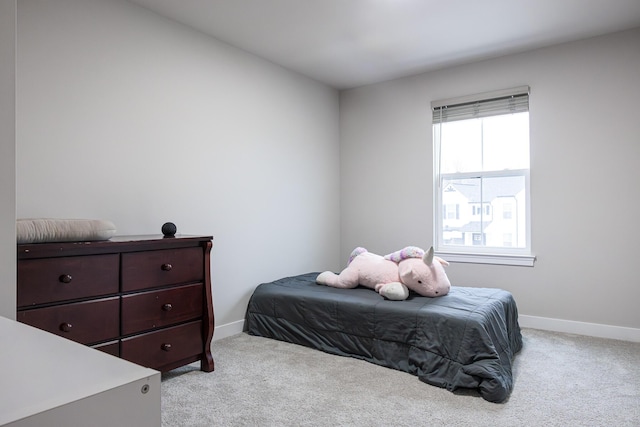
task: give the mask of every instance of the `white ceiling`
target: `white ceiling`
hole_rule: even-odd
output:
[[[222,41],[339,89],[350,88],[441,68],[632,28],[640,27],[640,0],[129,0],[132,2],[206,33]]]

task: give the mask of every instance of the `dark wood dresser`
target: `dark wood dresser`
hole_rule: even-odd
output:
[[[199,360],[202,371],[211,372],[215,368],[210,349],[214,327],[214,312],[211,292],[210,269],[211,236],[183,236],[167,237],[153,235],[149,236],[117,236],[108,241],[94,242],[20,244],[17,248],[17,320],[141,365],[164,372]]]

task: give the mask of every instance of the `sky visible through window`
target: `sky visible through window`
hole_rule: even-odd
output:
[[[455,121],[443,123],[441,129],[441,173],[460,173],[480,171],[491,171],[523,169],[529,169],[529,112],[467,120]]]

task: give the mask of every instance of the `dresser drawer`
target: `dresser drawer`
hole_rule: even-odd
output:
[[[155,287],[192,282],[203,281],[204,276],[203,263],[203,249],[199,247],[177,249],[149,251],[133,253],[122,253],[122,291],[140,290]]]
[[[188,285],[156,291],[151,291],[123,296],[121,308],[122,316],[122,334],[125,335],[170,325],[200,318],[203,312],[203,283]]]
[[[119,340],[115,340],[117,341],[112,341],[93,346],[91,347],[95,349],[117,357],[119,357],[120,352],[119,349],[120,345]]]
[[[119,297],[112,297],[84,302],[65,304],[51,307],[18,311],[16,320],[83,344],[89,344],[117,338],[119,334]]]
[[[18,307],[23,307],[46,303],[112,294],[119,293],[119,254],[108,254],[106,255],[84,256],[39,259],[19,260],[17,266],[17,276],[18,280],[17,293],[17,301]]]
[[[184,359],[203,354],[202,322],[196,321],[128,338],[122,340],[120,357],[143,366],[158,369]]]

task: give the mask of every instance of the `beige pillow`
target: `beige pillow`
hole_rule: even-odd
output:
[[[25,219],[18,219],[16,226],[17,243],[33,243],[56,242],[85,241],[94,241],[107,240],[114,236],[116,232],[115,226],[112,222],[107,220],[85,219],[72,219],[29,218]]]

